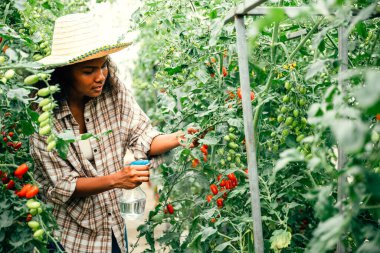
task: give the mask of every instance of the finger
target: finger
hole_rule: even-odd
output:
[[[129,165],[124,167],[124,169],[129,170],[133,170],[140,171],[149,170],[150,166],[150,164],[148,165]]]
[[[139,177],[138,181],[139,180],[141,182],[149,182],[149,177]]]
[[[200,130],[194,129],[196,128],[189,127],[187,130],[188,134],[193,134],[198,132]]]
[[[150,176],[150,172],[148,171],[137,171],[135,175],[137,177],[149,177]]]

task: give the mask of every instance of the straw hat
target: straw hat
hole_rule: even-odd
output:
[[[52,67],[63,66],[98,58],[114,53],[123,49],[132,44],[132,41],[127,41],[119,42],[115,35],[110,34],[110,29],[101,28],[101,23],[97,21],[94,15],[87,13],[79,13],[77,14],[71,14],[60,17],[56,19],[55,24],[52,43],[52,50],[50,55],[38,61],[40,63],[46,66]]]

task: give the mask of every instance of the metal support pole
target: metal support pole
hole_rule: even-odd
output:
[[[244,23],[244,16],[235,16],[235,24],[237,36],[237,45],[238,59],[242,97],[243,114],[244,124],[244,130],[246,143],[248,166],[248,171],[252,213],[254,233],[254,241],[255,253],[264,253],[261,213],[260,199],[259,192],[259,185],[255,137],[254,133],[253,120],[252,106],[250,98],[250,86],[248,62],[248,55],[246,35],[246,31]]]
[[[342,75],[348,68],[348,47],[347,49],[348,39],[346,35],[346,29],[343,25],[338,28],[338,52],[340,64],[338,78],[338,84],[343,93],[345,91],[346,85],[343,80]],[[337,200],[339,204],[339,212],[343,214],[343,207],[342,202],[345,198],[344,193],[344,189],[345,177],[341,175],[338,179]],[[340,146],[338,142],[338,160],[337,169],[340,170],[343,168],[346,161],[346,157],[341,146]],[[343,244],[341,240],[337,243],[336,253],[344,253],[345,249]]]

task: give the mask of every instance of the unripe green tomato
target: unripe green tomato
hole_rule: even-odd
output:
[[[274,144],[272,148],[272,149],[274,152],[278,151],[279,148],[277,144]]]
[[[58,86],[49,86],[51,87],[47,87],[40,89],[37,93],[38,95],[43,97],[48,95],[51,94],[52,94],[58,91],[59,87],[58,89]]]
[[[39,134],[43,136],[48,135],[49,135],[51,131],[51,127],[48,125],[46,126],[45,126],[42,128],[40,128],[39,133]]]
[[[285,121],[286,126],[287,125],[291,125],[293,121],[293,118],[291,117],[287,117]]]
[[[42,110],[45,112],[50,111],[56,107],[56,104],[54,103],[49,103],[49,104],[42,107]]]
[[[287,95],[283,96],[283,97],[282,101],[286,103],[290,101],[290,99],[288,95]]]
[[[283,106],[282,106],[280,110],[281,113],[286,113],[288,111],[287,107]]]
[[[235,150],[231,149],[230,148],[228,152],[230,153],[228,154],[234,155],[236,153]]]
[[[270,136],[273,137],[275,137],[277,135],[276,132],[272,132]]]
[[[6,84],[7,80],[5,77],[3,77],[0,79],[3,84]]]
[[[38,209],[41,205],[39,202],[35,201],[31,202],[28,203],[27,201],[26,206],[30,209]]]
[[[230,133],[232,133],[236,130],[232,127],[230,127],[229,130]]]
[[[305,87],[301,87],[300,92],[302,94],[306,94],[306,88]]]
[[[289,130],[288,129],[284,129],[282,132],[282,136],[285,137],[289,135]]]
[[[224,140],[226,141],[230,141],[230,139],[229,135],[225,135],[227,136],[224,136]]]
[[[5,62],[6,58],[4,56],[0,56],[0,64],[3,64]]]
[[[231,156],[227,156],[227,161],[231,161],[232,159],[232,157]]]
[[[41,102],[40,100],[39,107],[43,107],[48,104],[52,102],[53,101],[49,98],[47,98],[43,99]]]
[[[37,213],[40,214],[41,214],[43,210],[42,209],[40,206],[37,210]]]
[[[307,102],[303,99],[302,98],[299,102],[300,107],[301,106],[304,106],[306,103]]]
[[[282,115],[278,115],[277,119],[278,123],[281,123],[284,119],[284,117]]]
[[[42,128],[48,125],[50,125],[50,119],[46,119],[45,121],[41,122],[39,126],[41,127],[39,128]]]
[[[229,136],[231,140],[235,140],[237,138],[235,134],[231,133],[230,132]]]
[[[44,234],[44,230],[42,229],[38,229],[40,230],[35,231],[33,235],[33,238],[37,239],[41,239],[42,235]]]
[[[305,158],[308,160],[312,159],[313,155],[312,154],[308,154],[308,156],[307,154]]]
[[[301,118],[301,123],[306,125],[307,123],[307,119],[304,117]]]
[[[286,90],[290,90],[292,86],[290,82],[285,82],[285,88]]]
[[[47,151],[49,151],[53,150],[56,146],[56,141],[51,141],[48,145],[47,147]]]
[[[225,164],[225,160],[223,159],[221,159],[220,162],[223,167]]]
[[[27,85],[32,85],[38,82],[39,81],[39,77],[36,75],[31,75],[27,76],[24,80],[24,84]]]
[[[54,134],[50,135],[47,139],[47,143],[49,143],[55,140],[55,138],[56,138]]]
[[[228,146],[232,149],[237,149],[239,147],[238,144],[237,144],[234,142],[229,142]]]
[[[302,133],[301,135],[297,136],[296,140],[297,142],[301,142],[305,137]]]
[[[294,117],[298,117],[299,115],[299,110],[297,109],[296,108],[293,112]]]
[[[37,215],[38,211],[37,209],[31,209],[30,208],[29,213],[34,216]]]
[[[38,119],[38,123],[39,121],[40,123],[46,120],[50,117],[50,113],[49,112],[45,112],[41,114],[40,115]]]
[[[217,152],[219,155],[223,155],[224,154],[224,150],[225,149],[221,148],[217,150]]]
[[[240,157],[236,156],[235,158],[235,162],[239,165],[241,164],[241,160]]]
[[[6,71],[4,75],[5,78],[9,80],[10,79],[14,77],[15,75],[15,71],[12,69],[10,69]]]
[[[43,58],[45,57],[40,54],[34,54],[36,55],[32,55],[34,56],[32,57],[34,61],[38,61],[42,59]]]
[[[371,141],[374,143],[378,142],[380,138],[379,134],[375,131],[372,131],[371,136]]]
[[[28,222],[28,226],[34,231],[38,229],[40,226],[39,222],[33,220]]]
[[[298,124],[298,122],[297,121],[293,121],[292,125],[292,129],[296,128]]]
[[[49,76],[48,74],[44,73],[39,73],[37,74],[41,80],[47,80]]]

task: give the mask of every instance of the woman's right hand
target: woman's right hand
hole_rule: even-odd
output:
[[[149,171],[150,165],[127,165],[122,169],[114,174],[115,178],[116,184],[115,183],[116,188],[131,189],[132,189],[138,186],[143,182],[148,182],[149,180]]]

